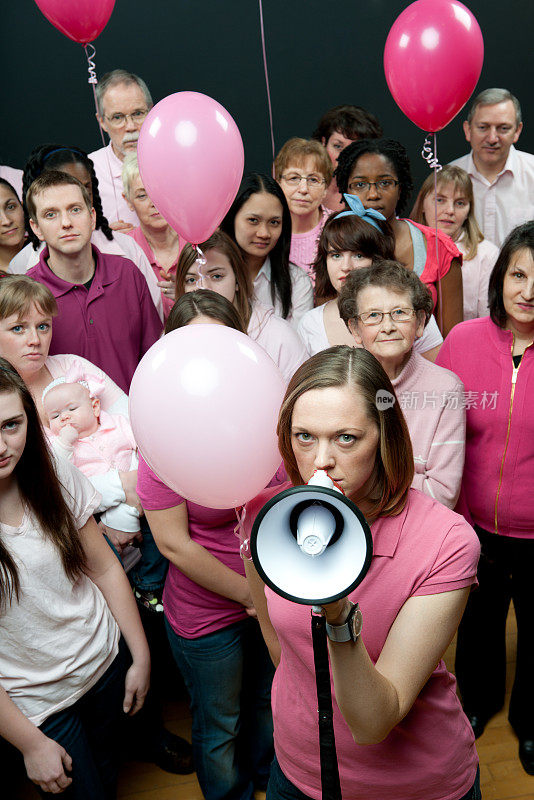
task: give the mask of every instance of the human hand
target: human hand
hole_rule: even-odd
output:
[[[124,222],[123,220],[119,220],[114,222],[110,223],[110,228],[115,231],[120,231],[125,233],[133,229],[134,227],[132,224]]]
[[[125,694],[123,704],[123,711],[131,716],[138,712],[142,707],[149,688],[150,670],[150,663],[144,663],[134,661],[126,674],[125,685]]]
[[[136,491],[137,479],[137,470],[132,470],[127,472],[123,472],[119,471],[119,475],[125,495],[125,500],[126,504],[136,508],[139,513],[143,515],[143,510],[138,496]]]
[[[143,541],[141,531],[127,532],[121,531],[106,525],[106,532],[108,537],[120,554],[127,545],[128,545],[136,541],[140,543]]]
[[[175,285],[174,281],[170,280],[158,280],[158,286],[162,291],[163,295],[167,298],[172,300],[174,303],[175,297]]]
[[[327,623],[333,625],[341,625],[345,623],[351,607],[351,603],[347,597],[346,597],[334,602],[322,606],[322,607]]]
[[[58,435],[62,442],[67,446],[71,446],[78,440],[79,436],[78,432],[72,425],[68,424],[62,427]]]
[[[53,740],[43,734],[28,749],[23,752],[25,766],[29,779],[38,785],[43,791],[58,794],[62,792],[70,786],[72,779],[65,773],[72,770],[72,759],[63,747]]]

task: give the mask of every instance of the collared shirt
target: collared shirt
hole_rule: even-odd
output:
[[[72,353],[82,356],[102,369],[127,393],[133,374],[141,358],[160,336],[162,329],[162,324],[149,292],[146,281],[131,261],[120,256],[103,254],[93,245],[92,249],[96,264],[94,276],[89,291],[82,285],[69,283],[53,273],[47,263],[49,252],[47,247],[41,252],[39,263],[28,271],[28,275],[48,287],[56,299],[60,314],[54,320],[49,354]]]
[[[106,146],[89,154],[89,158],[93,161],[104,214],[110,223],[115,222],[120,219],[135,226],[139,225],[139,220],[136,213],[130,209],[123,195],[122,172],[123,162],[115,155],[111,142]]]
[[[160,266],[155,257],[154,253],[143,232],[140,226],[127,232],[129,237],[131,237],[141,249],[149,262],[157,281],[174,279],[176,272],[178,260],[178,253],[176,260],[168,270]],[[175,301],[163,293],[158,286],[163,305],[164,317],[166,320]]]
[[[311,280],[303,269],[290,262],[289,266],[291,285],[291,308],[287,320],[295,329],[305,312],[313,308],[313,288]],[[271,294],[271,266],[269,257],[267,257],[253,283],[254,297],[261,303],[272,308],[278,316],[282,317],[282,304],[277,294],[273,305]]]
[[[475,214],[480,227],[485,237],[500,247],[511,230],[534,217],[534,155],[516,150],[512,144],[505,166],[492,183],[478,171],[475,165],[472,152],[451,162],[452,165],[463,168],[472,179],[475,202]]]

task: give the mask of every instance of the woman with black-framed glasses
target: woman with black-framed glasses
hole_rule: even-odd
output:
[[[414,350],[414,342],[420,338],[431,315],[432,303],[430,293],[417,276],[395,261],[385,260],[352,272],[346,278],[338,299],[339,313],[358,345],[373,354],[381,364],[391,381],[408,426],[412,443],[415,469],[412,485],[450,508],[454,508],[460,492],[465,452],[465,416],[463,384],[453,373],[427,360]],[[395,402],[395,398],[382,397],[376,399],[384,404]]]
[[[432,296],[435,316],[444,337],[455,325],[463,320],[463,296],[461,266],[462,258],[459,251],[446,235],[431,228],[401,217],[406,210],[413,186],[408,156],[404,147],[399,142],[389,139],[367,140],[355,141],[341,152],[335,174],[340,192],[356,195],[366,208],[381,212],[389,222],[395,236],[395,256],[398,261],[411,270],[426,284]]]

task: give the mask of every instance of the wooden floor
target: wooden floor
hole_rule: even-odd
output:
[[[534,800],[534,778],[524,773],[517,755],[518,743],[507,721],[507,709],[503,709],[488,725],[483,735],[477,742],[481,768],[481,779],[483,800]],[[202,800],[202,794],[195,776],[177,776],[163,771],[151,764],[128,762],[123,766],[120,777],[118,796],[122,800]],[[185,701],[175,701],[166,710],[166,726],[175,733],[190,738],[190,719]],[[508,654],[508,688],[513,679],[516,638],[515,619],[512,611],[509,618],[507,632]],[[34,800],[39,797],[32,786],[21,778],[20,784],[12,797],[5,796],[0,788],[1,800]],[[448,666],[452,670],[454,662],[454,642],[448,650],[445,658]],[[266,796],[258,793],[258,800]]]

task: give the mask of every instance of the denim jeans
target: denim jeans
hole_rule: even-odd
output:
[[[145,516],[140,517],[140,523],[143,540],[140,545],[141,557],[140,561],[136,564],[130,572],[129,577],[132,583],[136,588],[147,591],[160,591],[163,587],[165,580],[168,567],[168,560],[162,555],[158,549]]]
[[[193,755],[199,783],[206,800],[252,800],[254,789],[266,789],[270,765],[273,755],[273,732],[270,699],[270,691],[274,669],[256,620],[248,618],[220,630],[195,639],[187,639],[177,635],[166,620],[167,631],[172,652],[183,677],[191,698]]]
[[[47,718],[40,728],[43,733],[63,746],[72,759],[72,783],[68,789],[61,793],[61,797],[70,800],[111,800],[116,797],[116,786],[119,756],[118,731],[123,712],[124,684],[125,674],[131,662],[127,646],[121,637],[117,656],[95,685],[71,706]],[[41,792],[42,796],[49,798],[50,794]]]
[[[310,798],[304,794],[288,780],[280,768],[275,756],[272,764],[268,787],[266,800],[310,800]],[[478,767],[473,787],[459,800],[481,800],[482,796],[480,790],[480,774]],[[399,798],[399,800],[407,800],[407,798]],[[445,787],[444,791],[447,791]]]

